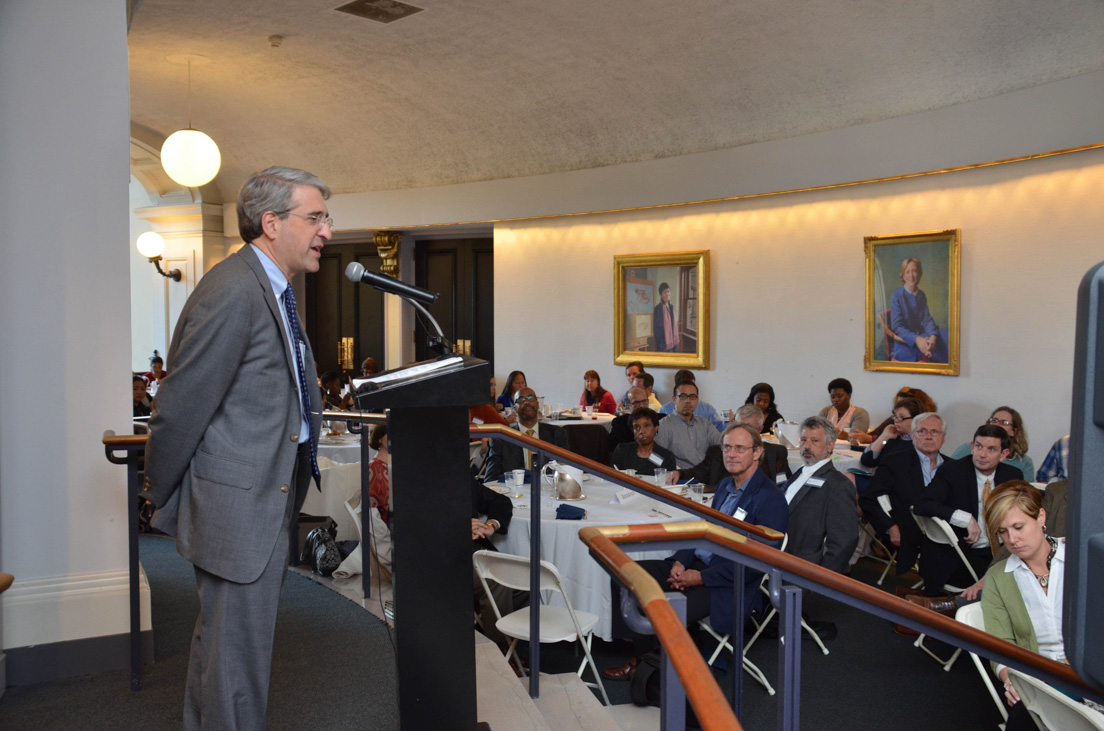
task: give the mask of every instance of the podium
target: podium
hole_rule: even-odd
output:
[[[487,402],[491,369],[485,361],[460,355],[449,355],[401,369],[384,372],[358,383],[356,399],[360,411],[388,411],[388,437],[392,463],[394,620],[396,637],[400,728],[420,731],[433,728],[477,729],[477,718],[473,621],[471,539],[472,493],[469,460],[468,405]],[[362,485],[362,505],[369,506],[367,467]],[[365,596],[369,596],[370,574],[365,561]]]

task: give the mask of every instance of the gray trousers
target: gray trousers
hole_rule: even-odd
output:
[[[268,563],[258,579],[248,584],[231,582],[195,566],[200,609],[192,640],[185,693],[183,728],[187,731],[217,729],[253,730],[265,728],[267,702],[275,627],[279,599],[288,561],[288,524],[296,500],[291,498]]]

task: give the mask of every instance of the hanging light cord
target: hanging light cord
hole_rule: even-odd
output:
[[[188,60],[188,91],[187,95],[188,105],[188,128],[189,130],[193,129],[192,124],[191,97],[191,60]]]

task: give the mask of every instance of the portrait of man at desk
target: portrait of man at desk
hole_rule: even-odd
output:
[[[200,281],[181,311],[169,352],[167,376],[156,397],[146,452],[145,489],[149,498],[159,509],[153,525],[175,537],[178,552],[194,564],[200,609],[192,640],[184,703],[184,728],[264,728],[277,606],[289,556],[288,525],[305,500],[312,475],[318,481],[316,450],[322,408],[312,350],[297,314],[291,280],[298,275],[319,270],[320,252],[333,233],[326,204],[331,190],[310,172],[277,166],[250,177],[242,187],[237,206],[240,233],[247,245],[212,268]]]

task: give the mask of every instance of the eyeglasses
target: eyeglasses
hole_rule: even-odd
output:
[[[723,444],[721,449],[723,453],[727,454],[734,451],[739,454],[742,455],[750,451],[752,451],[756,448],[753,446]]]
[[[517,400],[518,403],[525,402],[535,402],[539,400],[539,397],[532,395],[520,397]]]
[[[676,393],[676,399],[681,401],[692,400],[698,400],[699,396],[697,394],[689,393]]]
[[[903,417],[896,415],[892,415],[892,419],[895,423],[907,421],[912,419],[912,416]]]
[[[314,226],[320,228],[328,225],[332,230],[334,222],[334,219],[321,213],[304,214],[300,214],[290,211],[286,211],[283,213],[297,216],[304,219]]]
[[[931,430],[924,428],[919,429],[915,430],[915,434],[920,437],[933,436],[939,436],[943,434],[943,431],[939,430]]]
[[[1002,425],[1008,427],[1013,427],[1013,421],[1009,420],[1002,420],[995,417],[991,417],[987,420],[989,424],[998,425]]]
[[[649,404],[649,399],[643,399],[641,400],[630,401],[629,403],[634,406],[645,406]]]

